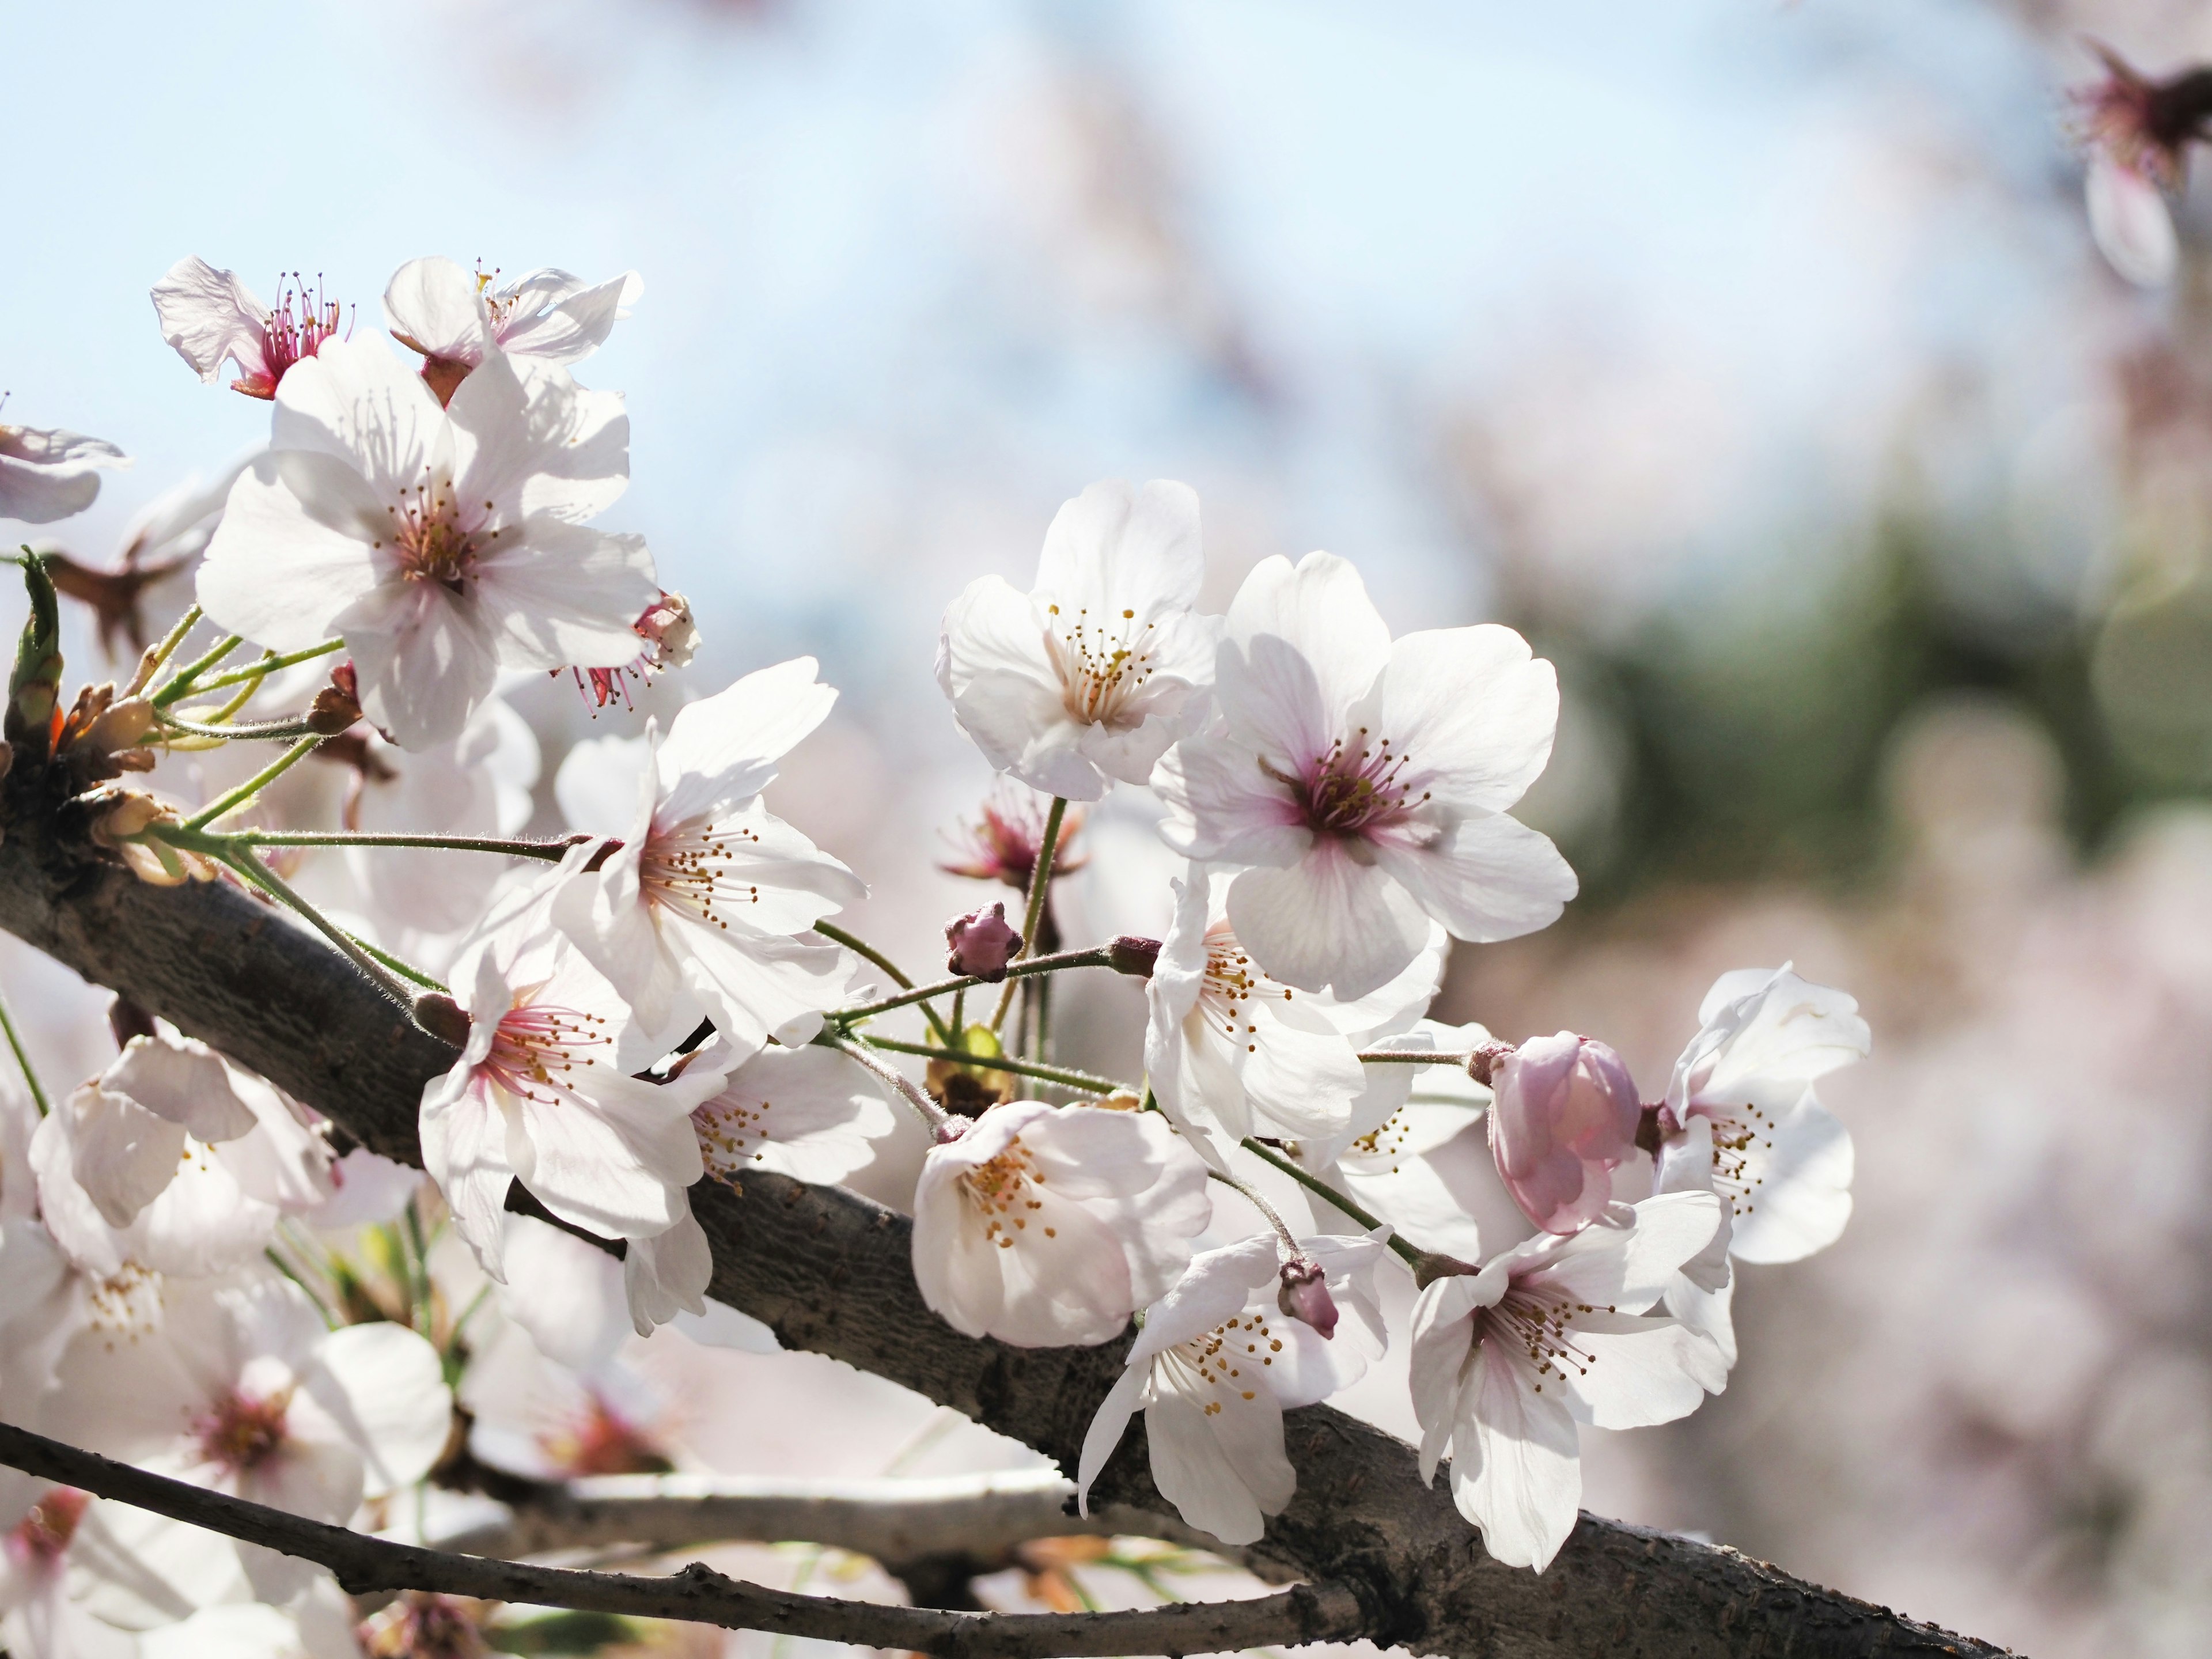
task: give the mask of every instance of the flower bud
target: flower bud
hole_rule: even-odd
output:
[[[1107,946],[1108,965],[1119,974],[1142,978],[1151,978],[1162,945],[1161,940],[1126,934],[1116,937]]]
[[[1601,1215],[1611,1199],[1611,1170],[1633,1153],[1643,1111],[1636,1086],[1618,1054],[1609,1046],[1563,1031],[1551,1037],[1532,1039],[1492,1066],[1495,1101],[1489,1115],[1490,1142],[1498,1170],[1516,1204],[1540,1229],[1571,1235]]]
[[[456,1047],[465,1047],[471,1033],[471,1023],[469,1016],[451,996],[440,992],[424,991],[415,997],[412,1012],[416,1024],[426,1031]]]
[[[361,717],[356,672],[349,659],[333,669],[329,684],[319,691],[311,703],[307,722],[312,731],[325,736],[334,736],[349,730]]]
[[[1005,980],[1009,964],[1018,956],[1024,941],[1006,921],[1004,902],[996,902],[953,921],[945,930],[949,948],[948,971],[955,975],[972,976],[991,983]]]
[[[1327,1285],[1325,1271],[1310,1258],[1299,1255],[1280,1268],[1278,1307],[1286,1316],[1314,1328],[1325,1340],[1332,1339],[1340,1316]]]

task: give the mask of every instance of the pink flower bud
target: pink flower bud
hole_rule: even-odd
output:
[[[1280,1268],[1278,1304],[1283,1314],[1312,1328],[1325,1340],[1332,1338],[1340,1316],[1327,1286],[1325,1271],[1312,1259],[1301,1255],[1294,1258]]]
[[[950,951],[947,970],[954,975],[970,975],[993,983],[1005,979],[1008,965],[1019,953],[1024,941],[1006,920],[1004,902],[995,902],[951,922],[945,930]]]
[[[1634,1152],[1642,1110],[1637,1088],[1620,1057],[1609,1046],[1564,1031],[1549,1037],[1532,1039],[1492,1066],[1495,1101],[1489,1115],[1491,1146],[1501,1176],[1519,1207],[1541,1229],[1557,1234],[1573,1234],[1601,1215],[1611,1198],[1611,1171]]]

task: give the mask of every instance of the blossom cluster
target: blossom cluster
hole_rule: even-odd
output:
[[[575,745],[553,787],[572,832],[526,841],[537,742],[501,696],[514,674],[574,674],[600,708],[634,676],[684,668],[697,636],[641,537],[596,526],[629,478],[623,399],[573,376],[641,293],[634,275],[592,284],[548,270],[506,283],[434,257],[402,265],[384,294],[385,332],[295,283],[270,307],[228,272],[184,259],[152,291],[162,336],[200,376],[270,404],[268,447],[170,515],[198,599],[120,687],[89,690],[65,719],[54,679],[40,763],[69,767],[92,846],[150,882],[233,881],[318,927],[454,1052],[418,1102],[422,1177],[343,1142],[313,1109],[167,1024],[118,1008],[118,1057],[52,1109],[10,1096],[0,1162],[0,1376],[10,1420],[316,1519],[390,1524],[396,1494],[453,1485],[487,1450],[471,1369],[486,1339],[444,1283],[471,1279],[549,1359],[594,1374],[624,1330],[772,1348],[767,1333],[709,1302],[718,1249],[693,1212],[694,1186],[755,1174],[833,1184],[869,1167],[904,1109],[928,1131],[907,1206],[918,1293],[956,1331],[1015,1346],[1126,1345],[1126,1370],[1091,1424],[1077,1473],[1085,1500],[1140,1411],[1156,1487],[1197,1530],[1249,1544],[1297,1494],[1283,1413],[1337,1395],[1398,1346],[1430,1475],[1449,1453],[1452,1494],[1498,1561],[1542,1570],[1576,1522],[1578,1423],[1626,1428],[1678,1419],[1727,1384],[1735,1262],[1790,1262],[1832,1243],[1849,1218],[1852,1143],[1814,1087],[1869,1042],[1850,998],[1778,968],[1724,975],[1653,1100],[1605,1042],[1568,1030],[1516,1043],[1433,1018],[1450,952],[1547,927],[1577,891],[1553,842],[1511,813],[1550,759],[1559,704],[1553,667],[1495,623],[1392,634],[1351,562],[1325,552],[1262,560],[1211,615],[1197,495],[1180,483],[1093,483],[1051,520],[1030,591],[985,576],[946,608],[934,672],[953,720],[1005,779],[970,874],[1014,890],[948,923],[946,976],[922,984],[830,920],[866,896],[861,878],[764,803],[783,757],[830,719],[836,698],[809,658],[760,667],[629,734]],[[91,1652],[110,1634],[212,1618],[211,1651],[256,1603],[301,1642],[340,1617],[335,1583],[294,1561],[27,1483],[2,1489],[11,1651]],[[1150,790],[1177,872],[1165,936],[1066,945],[1051,902],[1086,802]],[[1046,1011],[1063,975],[1102,968],[1145,981],[1146,1030],[1123,1079],[1055,1065]],[[0,434],[0,513],[46,519],[85,505],[110,448],[67,434]],[[1488,1238],[1433,1155],[1478,1131],[1521,1228]],[[559,1469],[632,1466],[604,1410]],[[511,1212],[516,1188],[568,1233]]]

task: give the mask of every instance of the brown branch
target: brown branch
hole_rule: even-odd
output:
[[[1356,1597],[1339,1588],[1300,1586],[1265,1598],[1095,1613],[997,1615],[855,1601],[773,1589],[732,1579],[696,1561],[672,1576],[654,1577],[537,1566],[407,1545],[376,1538],[149,1473],[0,1422],[0,1462],[100,1496],[324,1565],[351,1595],[410,1589],[480,1599],[687,1621],[942,1656],[944,1659],[1042,1659],[1046,1656],[1109,1656],[1134,1651],[1181,1655],[1330,1639],[1354,1633],[1361,1615]]]
[[[1269,1578],[1320,1577],[1351,1585],[1366,1609],[1361,1633],[1378,1643],[1460,1656],[1790,1655],[1792,1659],[1852,1659],[1919,1652],[1984,1659],[2001,1651],[1801,1581],[1733,1552],[1584,1516],[1558,1559],[1540,1577],[1492,1562],[1445,1492],[1421,1484],[1410,1447],[1325,1406],[1287,1414],[1286,1444],[1300,1479],[1295,1499],[1255,1547],[1227,1553]],[[454,1050],[421,1030],[324,943],[234,889],[210,884],[154,890],[113,869],[89,867],[56,839],[56,802],[40,794],[41,773],[20,763],[5,781],[5,840],[0,842],[0,926],[270,1078],[386,1155],[420,1164],[415,1121],[422,1084],[450,1066]],[[737,1188],[702,1182],[692,1200],[714,1252],[714,1297],[769,1324],[785,1345],[823,1352],[902,1384],[1074,1468],[1085,1427],[1121,1368],[1122,1343],[1067,1350],[1019,1349],[959,1336],[924,1307],[909,1268],[909,1223],[853,1193],[749,1174]],[[1135,1425],[1094,1491],[1094,1500],[1172,1516],[1149,1480],[1141,1426]]]

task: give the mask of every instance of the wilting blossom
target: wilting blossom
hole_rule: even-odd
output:
[[[198,598],[211,621],[275,651],[298,651],[342,634],[356,669],[361,708],[371,720],[410,749],[452,738],[492,690],[499,668],[620,665],[638,654],[632,623],[660,593],[642,538],[590,529],[586,522],[619,496],[628,483],[627,421],[617,396],[583,391],[562,371],[493,356],[444,409],[377,335],[330,344],[287,374],[276,394],[271,450],[235,483],[198,575]]]
[[[1504,815],[1547,764],[1558,716],[1556,677],[1515,631],[1496,625],[1422,631],[1394,642],[1351,564],[1324,552],[1295,565],[1271,557],[1250,573],[1230,609],[1214,682],[1221,720],[1207,734],[1183,739],[1160,763],[1152,782],[1172,810],[1161,832],[1172,848],[1191,858],[1237,868],[1225,911],[1243,947],[1271,977],[1296,988],[1361,997],[1402,971],[1425,942],[1431,916],[1457,937],[1479,942],[1512,938],[1549,924],[1576,890],[1575,877],[1548,839]]]
[[[105,441],[61,429],[28,428],[0,422],[0,519],[43,524],[73,515],[89,507],[99,493],[101,470],[130,465],[122,451]]]
[[[424,1164],[444,1194],[457,1227],[492,1278],[501,1278],[502,1216],[508,1182],[517,1179],[557,1217],[602,1237],[645,1240],[666,1231],[689,1213],[684,1192],[704,1170],[689,1113],[721,1086],[723,1066],[702,1063],[660,1085],[630,1076],[627,1007],[607,983],[560,934],[517,923],[474,949],[456,974],[456,995],[471,1020],[466,1045],[449,1073],[426,1084],[420,1106]]]
[[[215,383],[227,358],[240,370],[232,389],[256,398],[272,399],[290,369],[341,337],[342,307],[294,282],[285,283],[276,307],[266,305],[232,271],[216,270],[196,255],[181,258],[150,291],[164,338],[205,383]]]
[[[776,762],[826,719],[836,692],[816,681],[815,659],[803,657],[752,674],[678,713],[664,739],[650,726],[652,763],[644,769],[632,831],[599,868],[568,882],[555,901],[555,919],[629,1004],[641,1030],[665,1050],[709,1016],[738,1060],[759,1050],[773,1035],[805,1042],[848,983],[852,962],[837,945],[797,937],[866,890],[852,872],[766,809],[759,796],[776,775]]]
[[[167,1280],[160,1291],[160,1328],[130,1344],[115,1344],[96,1328],[80,1337],[64,1358],[46,1423],[47,1432],[154,1471],[321,1521],[343,1524],[363,1499],[419,1480],[436,1460],[451,1432],[451,1401],[436,1351],[416,1333],[385,1321],[331,1330],[297,1285],[266,1272],[238,1280]],[[273,1553],[248,1548],[246,1566],[258,1580],[283,1577]]]
[[[1367,1082],[1354,1038],[1418,1016],[1438,988],[1444,940],[1440,933],[1389,982],[1356,1001],[1298,989],[1271,978],[1244,948],[1225,911],[1230,876],[1194,866],[1175,884],[1177,908],[1147,983],[1146,1069],[1163,1109],[1206,1156],[1220,1162],[1238,1140],[1255,1133],[1285,1139],[1326,1140],[1343,1133]]]
[[[565,366],[592,355],[641,295],[643,281],[635,270],[593,285],[558,269],[543,267],[503,285],[439,255],[410,259],[394,274],[382,299],[392,337],[425,356],[423,376],[444,403],[465,376],[495,352]]]
[[[1684,1193],[1657,1196],[1570,1236],[1541,1234],[1492,1260],[1479,1273],[1439,1277],[1421,1291],[1413,1318],[1411,1395],[1422,1434],[1419,1467],[1428,1480],[1449,1451],[1453,1495],[1460,1513],[1482,1530],[1485,1549],[1501,1564],[1544,1569],[1574,1528],[1581,1492],[1577,1422],[1614,1430],[1663,1423],[1686,1415],[1725,1383],[1725,1370],[1713,1345],[1668,1315],[1648,1313],[1672,1275],[1714,1237],[1723,1215],[1711,1194]]]
[[[1492,1079],[1496,1100],[1488,1115],[1489,1141],[1501,1178],[1522,1212],[1547,1232],[1571,1233],[1601,1216],[1611,1200],[1612,1170],[1634,1156],[1642,1110],[1635,1084],[1620,1057],[1609,1046],[1564,1030],[1551,1037],[1532,1038],[1496,1062]]]
[[[1203,710],[1220,623],[1194,611],[1203,574],[1197,495],[1185,485],[1158,480],[1137,490],[1118,480],[1097,483],[1060,508],[1048,532],[1034,589],[1026,596],[996,575],[973,582],[946,611],[937,663],[938,678],[961,725],[994,765],[1048,794],[1079,800],[1098,800],[1114,779],[1142,784],[1160,757]]]
[[[1728,1220],[1718,1237],[1668,1287],[1668,1304],[1678,1317],[1710,1335],[1733,1364],[1731,1258],[1760,1264],[1799,1261],[1836,1241],[1851,1214],[1855,1153],[1849,1133],[1818,1100],[1814,1082],[1869,1054],[1871,1032],[1848,994],[1804,981],[1787,964],[1778,969],[1737,969],[1717,979],[1699,1008],[1701,1029],[1678,1060],[1660,1115],[1661,1140],[1655,1186],[1661,1191],[1711,1190],[1726,1201]]]
[[[991,1108],[956,1139],[933,1146],[925,1159],[915,1200],[913,1267],[926,1303],[956,1330],[1028,1347],[1097,1343],[1117,1335],[1133,1312],[1161,1296],[1190,1263],[1193,1240],[1211,1216],[1206,1167],[1156,1115],[1024,1101]]]
[[[1296,1477],[1284,1448],[1282,1412],[1322,1400],[1356,1379],[1382,1347],[1382,1323],[1369,1279],[1384,1246],[1368,1238],[1302,1239],[1302,1260],[1312,1266],[1314,1287],[1341,1297],[1353,1316],[1336,1341],[1273,1308],[1281,1273],[1276,1237],[1264,1235],[1197,1255],[1173,1289],[1149,1307],[1122,1375],[1093,1417],[1079,1454],[1079,1504],[1088,1514],[1088,1492],[1138,1410],[1143,1411],[1153,1482],[1188,1523],[1232,1545],[1254,1542],[1295,1492]]]

